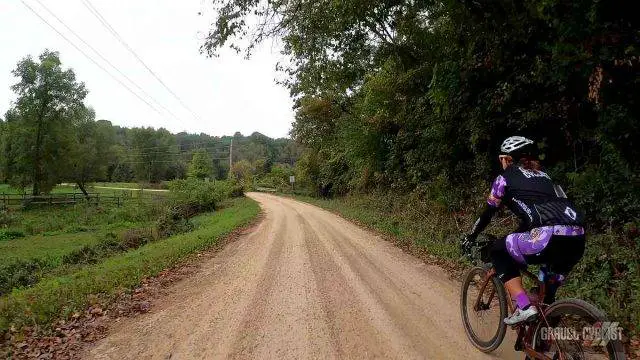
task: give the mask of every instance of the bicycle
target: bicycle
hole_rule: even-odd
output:
[[[511,326],[517,333],[515,351],[523,351],[526,355],[525,359],[555,360],[574,359],[607,359],[624,360],[625,355],[620,337],[620,328],[614,329],[603,311],[583,300],[571,298],[557,300],[551,304],[543,304],[547,273],[543,271],[537,277],[524,267],[520,273],[534,282],[537,291],[530,295],[532,306],[537,306],[539,314],[535,320]],[[502,282],[496,275],[495,270],[490,262],[489,249],[496,238],[491,235],[481,234],[474,245],[462,254],[476,265],[466,275],[462,284],[461,299],[461,313],[466,335],[476,348],[485,353],[492,352],[502,344],[507,326],[502,320],[514,311],[514,305],[510,300]],[[496,312],[497,317],[491,322],[488,337],[483,338],[478,329],[473,327],[470,314],[483,321],[492,310]]]

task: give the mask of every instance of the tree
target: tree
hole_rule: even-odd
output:
[[[196,178],[202,180],[206,178],[210,178],[213,173],[213,160],[210,154],[206,150],[202,149],[194,151],[191,161],[188,168],[187,175],[190,178]]]
[[[22,188],[32,184],[32,194],[36,195],[50,191],[57,182],[65,177],[69,169],[69,159],[72,154],[74,141],[74,121],[80,113],[86,111],[83,101],[87,94],[84,84],[77,81],[74,73],[71,69],[63,70],[58,53],[46,50],[35,62],[30,56],[20,61],[13,73],[20,80],[10,88],[17,94],[17,99],[7,114],[7,132],[6,155],[10,160],[6,167],[9,182],[12,186]]]
[[[7,141],[6,137],[7,127],[4,119],[0,118],[0,154],[7,154],[6,147],[6,141]],[[8,159],[3,155],[0,159],[0,182],[6,182],[6,164]]]
[[[156,130],[150,127],[148,128],[135,128],[130,131],[132,150],[128,158],[128,162],[132,164],[136,178],[141,181],[157,182],[166,178],[166,173],[170,165],[178,161],[176,155],[175,138],[170,132],[163,128]]]
[[[113,170],[111,174],[110,181],[115,182],[129,182],[135,179],[134,173],[128,163],[118,163],[113,166]]]
[[[244,186],[248,187],[252,185],[252,178],[253,180],[252,174],[253,170],[248,160],[242,160],[234,163],[233,164],[230,171],[230,178],[237,181]]]
[[[94,120],[95,116],[93,109],[86,109],[86,111],[80,114],[76,126],[75,133],[76,137],[73,152],[71,156],[71,178],[78,186],[83,193],[87,196],[86,185],[87,183],[105,179],[110,161],[113,156],[113,146],[115,143],[115,132],[110,122],[102,120],[97,122]]]
[[[403,194],[428,185],[434,191],[424,191],[452,209],[466,204],[476,185],[494,175],[496,153],[501,140],[516,133],[537,139],[550,172],[559,174],[583,207],[600,209],[589,219],[603,225],[615,218],[618,225],[636,220],[640,207],[638,181],[640,146],[640,108],[638,100],[640,77],[640,25],[629,3],[619,4],[591,0],[528,2],[511,2],[359,0],[330,1],[290,0],[263,2],[251,0],[214,0],[218,15],[201,49],[214,57],[223,45],[249,54],[256,45],[269,38],[280,37],[289,60],[281,69],[295,102],[296,118],[291,135],[304,146],[309,159],[316,159],[318,174],[315,184],[336,194],[347,190],[393,189]],[[611,205],[614,196],[619,207]],[[598,184],[617,184],[610,188]]]

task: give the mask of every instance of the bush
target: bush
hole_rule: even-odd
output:
[[[169,187],[174,198],[175,203],[184,206],[188,207],[187,211],[193,214],[206,211],[213,211],[221,201],[232,196],[232,194],[238,194],[241,190],[229,183],[224,181],[206,182],[195,179],[188,179],[186,180],[174,180],[169,183]]]
[[[101,239],[98,245],[101,250],[105,252],[111,252],[109,253],[116,252],[126,250],[123,245],[119,240],[117,234],[113,233],[114,232],[109,232]]]
[[[15,218],[12,213],[6,210],[0,210],[0,228],[5,227],[7,227],[13,224],[15,220]]]
[[[242,186],[235,182],[226,181],[206,182],[196,179],[170,181],[169,185],[173,199],[173,204],[166,208],[163,214],[161,214],[156,223],[158,232],[158,236],[162,238],[193,230],[194,226],[188,219],[199,213],[216,210],[220,202],[227,198],[243,196],[244,192]]]
[[[75,264],[95,264],[100,260],[121,252],[137,248],[147,243],[156,239],[151,229],[142,228],[144,229],[135,229],[127,230],[122,236],[120,240],[115,233],[111,232],[104,235],[97,244],[92,246],[87,245],[64,256],[61,263],[70,265]]]
[[[99,256],[98,251],[92,246],[86,245],[81,248],[63,256],[62,263],[65,264],[93,264],[98,262]]]
[[[189,220],[190,217],[194,215],[190,213],[188,206],[175,205],[167,208],[167,209],[159,218],[156,223],[159,238],[163,238],[193,230],[194,226]]]
[[[10,230],[0,230],[0,241],[8,240],[12,240],[12,239],[24,237],[25,235],[24,233],[20,231]]]
[[[119,240],[117,235],[111,232],[106,234],[97,244],[92,246],[86,245],[81,248],[63,256],[62,264],[94,264],[101,260],[117,253],[132,249],[136,249],[145,244],[156,240],[153,230],[148,228],[138,228],[125,231]]]
[[[576,266],[568,278],[567,286],[561,288],[564,295],[582,298],[595,304],[604,310],[611,318],[621,322],[625,329],[640,334],[640,298],[638,294],[640,287],[640,263],[637,255],[640,250],[640,238],[627,238],[622,234],[610,232],[611,233],[589,235],[584,257]]]
[[[41,259],[32,259],[28,260],[19,260],[5,266],[0,267],[0,296],[9,293],[13,289],[28,286],[34,284],[39,281],[41,272],[50,266],[47,262]]]
[[[234,182],[226,182],[227,186],[229,187],[228,191],[228,195],[233,198],[240,197],[244,196],[244,189],[242,185],[238,183]]]
[[[122,236],[121,245],[126,249],[135,249],[147,243],[154,241],[156,238],[154,235],[153,230],[149,228],[139,228],[137,229],[130,229],[124,232]]]

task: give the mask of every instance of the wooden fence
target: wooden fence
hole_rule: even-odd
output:
[[[57,193],[53,194],[36,196],[24,194],[3,194],[0,195],[0,207],[40,205],[59,205],[83,203],[88,203],[98,205],[107,203],[121,206],[125,197],[121,196],[100,194],[98,193],[91,193],[86,196],[80,193]]]

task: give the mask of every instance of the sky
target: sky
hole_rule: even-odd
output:
[[[259,47],[249,60],[231,50],[223,50],[219,58],[209,58],[200,53],[199,49],[215,17],[210,0],[88,0],[144,62],[188,108],[184,107],[102,24],[85,6],[82,0],[0,0],[0,114],[4,114],[16,97],[9,87],[18,81],[11,73],[18,61],[29,54],[35,58],[47,48],[59,52],[63,67],[73,69],[78,79],[86,84],[89,91],[85,103],[95,109],[97,119],[109,120],[115,125],[130,127],[151,126],[155,128],[163,127],[172,132],[206,133],[214,136],[231,135],[237,131],[247,136],[256,131],[272,137],[287,137],[293,119],[292,103],[287,89],[275,83],[275,79],[283,77],[275,71],[276,62],[287,60],[280,54],[277,42],[268,42]],[[156,108],[158,112],[139,99],[83,55],[28,9],[22,1],[26,3],[79,47]],[[148,97],[102,60],[42,7],[39,1],[84,40],[147,93]]]

